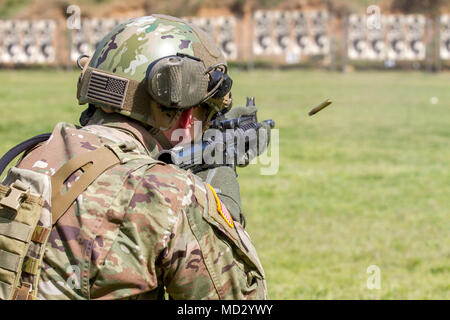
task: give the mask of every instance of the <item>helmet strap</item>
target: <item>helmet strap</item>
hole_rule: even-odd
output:
[[[157,128],[151,127],[149,131],[150,134],[155,138],[162,148],[162,149],[167,150],[171,149],[173,146],[161,130]]]

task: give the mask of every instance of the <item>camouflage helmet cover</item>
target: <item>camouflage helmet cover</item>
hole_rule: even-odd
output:
[[[204,64],[205,69],[221,63],[226,65],[226,61],[222,52],[217,46],[213,38],[197,27],[181,19],[168,16],[155,14],[151,16],[147,16],[131,19],[113,28],[99,43],[94,53],[85,67],[79,82],[77,95],[80,104],[86,103],[87,90],[86,75],[96,70],[120,78],[124,78],[131,81],[126,87],[134,90],[133,95],[125,98],[126,107],[113,108],[113,110],[127,116],[150,125],[154,125],[149,106],[154,101],[146,89],[146,83],[152,63],[165,57],[180,54],[196,57]],[[103,103],[96,103],[96,105],[111,108],[111,105]]]

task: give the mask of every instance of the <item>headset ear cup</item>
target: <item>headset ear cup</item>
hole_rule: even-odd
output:
[[[187,57],[175,56],[169,56],[158,61],[151,67],[147,81],[147,90],[154,100],[166,107],[183,108],[189,108],[197,105],[203,100],[207,93],[209,77],[205,70],[203,63]]]
[[[210,81],[208,87],[208,91],[211,91],[216,87],[217,83],[221,82],[221,83],[218,87],[215,92],[212,96],[214,98],[219,98],[223,97],[228,94],[231,90],[233,81],[232,80],[227,73],[225,74],[222,72],[218,70],[213,70],[210,74]]]

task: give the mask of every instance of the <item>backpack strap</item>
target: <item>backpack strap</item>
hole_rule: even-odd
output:
[[[52,224],[56,223],[60,217],[64,214],[79,195],[94,181],[105,171],[109,168],[121,162],[116,153],[107,147],[102,147],[93,151],[87,152],[73,158],[67,162],[51,177],[52,193],[51,202],[52,220]],[[64,182],[74,173],[80,169],[83,173],[79,179],[72,184],[68,191],[63,194],[61,192],[64,186]]]
[[[108,169],[120,163],[123,164],[132,160],[143,160],[148,164],[165,164],[162,162],[154,159],[147,155],[137,154],[130,152],[138,147],[134,142],[124,142],[119,144],[106,145],[93,151],[84,153],[73,158],[67,162],[51,177],[52,193],[51,201],[52,221],[54,225],[58,220],[68,209],[78,196],[104,172]],[[61,192],[64,187],[64,182],[74,173],[79,170],[83,172],[79,179],[72,184],[68,191],[63,194]]]
[[[22,142],[9,150],[0,160],[0,175],[1,175],[7,166],[19,155],[25,151],[35,146],[40,143],[45,141],[49,139],[51,133],[44,133],[46,134],[41,134]]]

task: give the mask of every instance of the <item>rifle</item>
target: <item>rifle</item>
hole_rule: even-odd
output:
[[[241,116],[237,118],[227,119],[224,115],[220,114],[213,120],[209,123],[209,129],[204,133],[201,141],[178,146],[168,150],[163,150],[157,155],[157,159],[166,163],[176,165],[182,169],[186,170],[190,169],[194,173],[224,165],[234,168],[247,165],[252,159],[261,153],[267,148],[269,141],[268,136],[264,142],[259,139],[259,129],[264,126],[271,129],[275,127],[275,122],[271,119],[265,120],[258,122],[257,116],[256,112],[250,114]],[[247,97],[246,107],[255,107],[255,97],[251,98]]]

